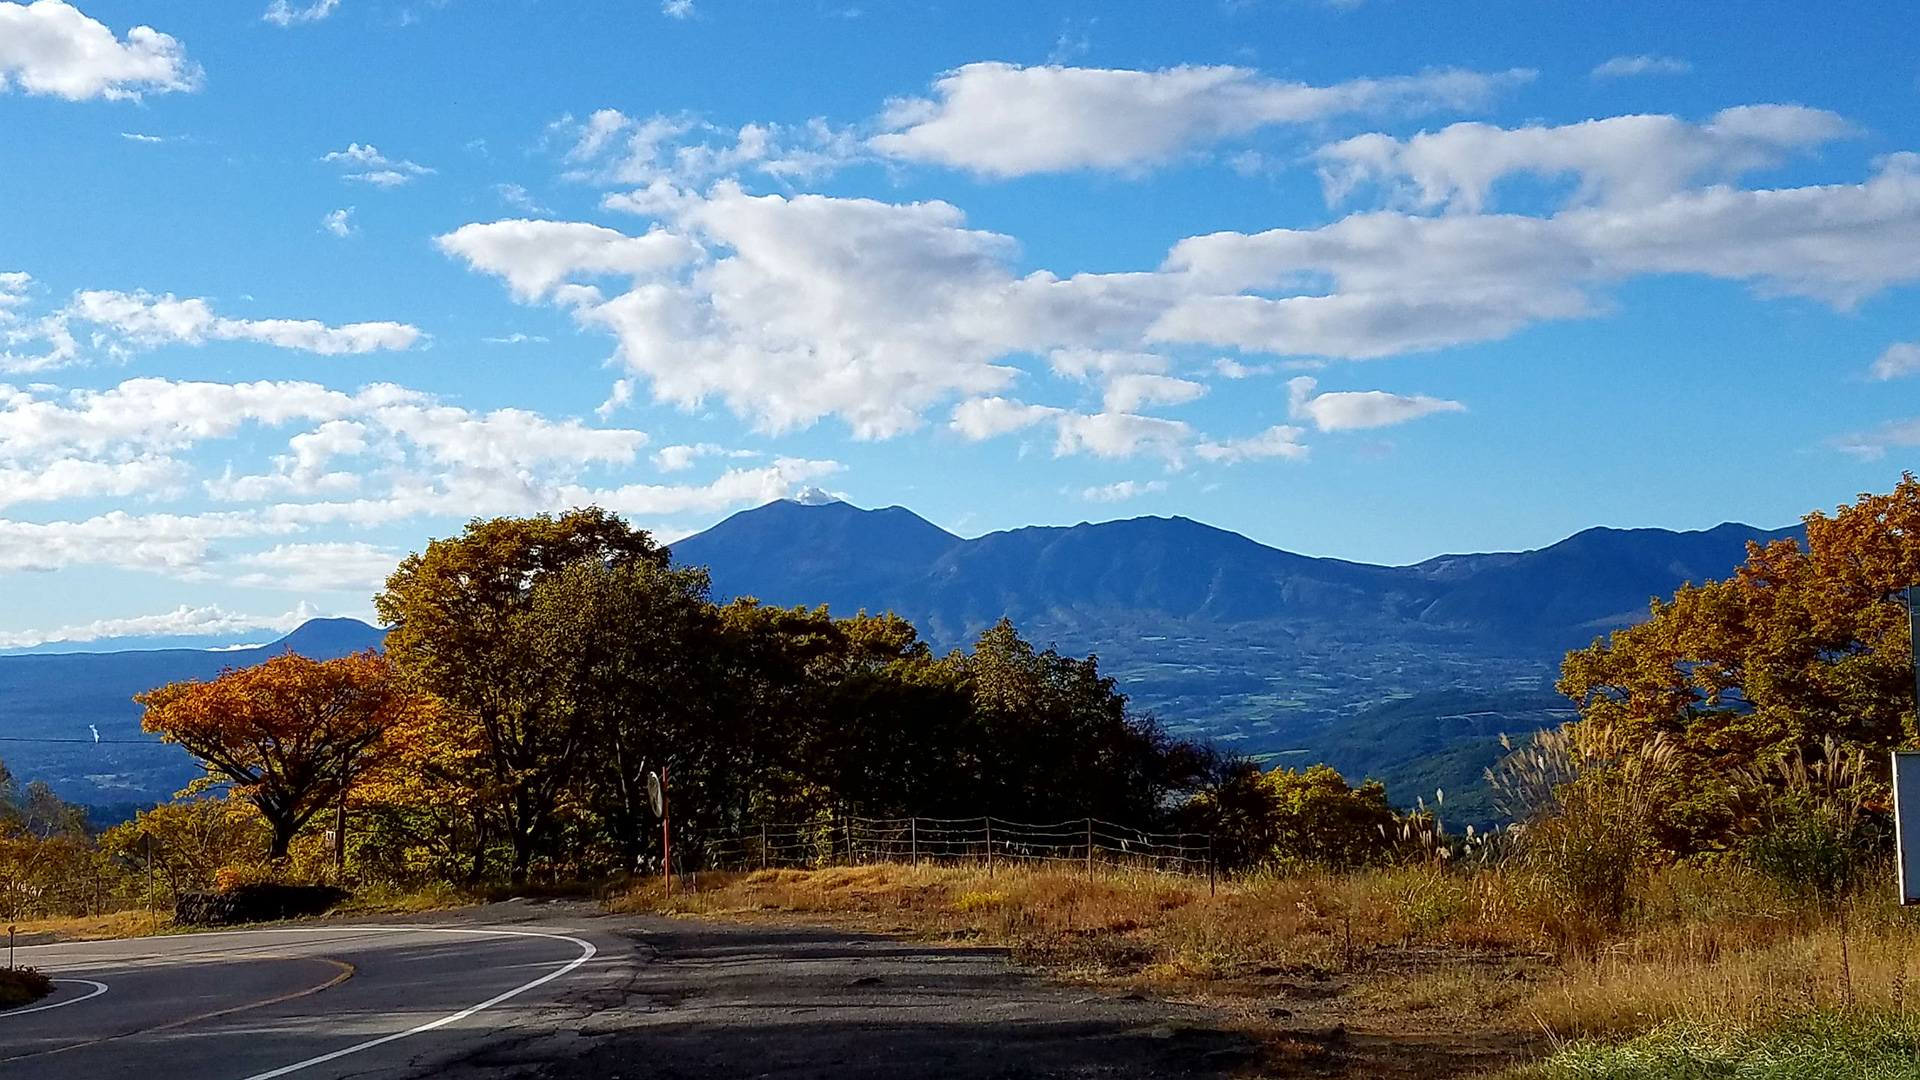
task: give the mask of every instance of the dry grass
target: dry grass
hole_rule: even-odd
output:
[[[1301,998],[1328,998],[1310,1011],[1314,1018],[1373,1028],[1470,1026],[1539,1033],[1552,1040],[1628,1035],[1668,1024],[1739,1024],[1759,1029],[1812,1011],[1910,1010],[1920,990],[1920,924],[1883,898],[1857,897],[1844,921],[1831,909],[1797,898],[1738,866],[1663,869],[1637,882],[1628,923],[1588,955],[1552,954],[1552,943],[1563,936],[1523,875],[1494,869],[1460,872],[1423,867],[1256,878],[1219,885],[1143,872],[1015,869],[883,865],[822,870],[700,875],[698,889],[667,896],[656,880],[614,899],[615,910],[754,919],[792,919],[1010,947],[1015,959],[1075,978],[1119,979],[1202,996],[1288,1001],[1271,1012],[1299,1018]]]
[[[18,935],[23,939],[69,941],[99,940],[146,936],[169,928],[172,920],[166,915],[150,916],[145,909],[140,909],[86,916],[45,918],[15,923]]]

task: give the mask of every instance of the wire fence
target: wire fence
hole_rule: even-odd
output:
[[[998,865],[1077,864],[1085,867],[1116,866],[1184,874],[1212,874],[1211,837],[1201,833],[1148,833],[1092,818],[1040,825],[985,817],[954,819],[914,817],[883,819],[855,818],[763,825],[736,838],[710,843],[703,852],[708,867],[725,870],[808,868],[879,863],[984,864],[990,871]]]

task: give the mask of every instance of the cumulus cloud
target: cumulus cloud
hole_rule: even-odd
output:
[[[1380,134],[1362,135],[1321,149],[1316,155],[1329,200],[1335,202],[1370,182],[1383,184],[1402,201],[1424,208],[1444,206],[1460,211],[1480,212],[1499,180],[1524,172],[1550,178],[1569,174],[1580,179],[1572,200],[1587,203],[1644,204],[1678,193],[1700,179],[1727,180],[1750,171],[1776,166],[1792,153],[1811,149],[1851,133],[1851,125],[1832,112],[1789,105],[1753,105],[1725,109],[1701,125],[1669,115],[1627,115],[1556,126],[1505,128],[1478,122],[1462,123],[1402,140]]]
[[[1309,420],[1321,431],[1354,430],[1396,425],[1435,413],[1465,411],[1465,406],[1458,402],[1421,395],[1400,395],[1382,391],[1314,393],[1317,380],[1303,376],[1289,380],[1289,415],[1296,419]]]
[[[1144,406],[1180,404],[1196,399],[1206,393],[1206,387],[1199,383],[1170,376],[1146,373],[1131,373],[1116,376],[1107,383],[1104,406],[1107,412],[1122,413],[1135,412]]]
[[[239,319],[215,315],[207,300],[137,292],[83,291],[57,316],[63,320],[96,326],[95,344],[116,355],[167,344],[201,344],[211,341],[249,341],[323,355],[362,354],[382,350],[402,350],[412,347],[421,337],[418,327],[390,321],[356,323],[333,326],[314,320],[272,319]]]
[[[872,149],[887,157],[939,164],[998,177],[1087,169],[1130,170],[1161,163],[1192,149],[1271,125],[1307,123],[1342,114],[1466,107],[1481,103],[1502,87],[1531,79],[1532,72],[1481,73],[1446,70],[1393,78],[1359,79],[1324,87],[1268,79],[1249,69],[1224,66],[1185,66],[1155,71],[1018,65],[988,62],[967,65],[939,78],[930,97],[893,101],[879,122],[885,130],[867,141]]]
[[[518,301],[553,305],[614,339],[623,382],[608,411],[638,392],[688,410],[719,404],[768,433],[839,418],[860,438],[887,438],[916,428],[936,409],[964,436],[985,437],[1047,418],[1031,409],[1070,406],[1023,382],[1017,409],[1005,405],[1038,356],[1053,375],[1098,386],[1101,414],[1134,415],[1201,394],[1208,376],[1236,377],[1271,366],[1260,358],[1363,359],[1500,339],[1539,322],[1587,317],[1609,309],[1608,287],[1644,275],[1692,275],[1747,283],[1758,295],[1802,295],[1844,308],[1894,285],[1920,280],[1920,157],[1891,155],[1863,182],[1765,190],[1712,182],[1718,177],[1832,137],[1842,125],[1829,114],[1786,106],[1727,110],[1698,126],[1665,117],[1611,128],[1541,129],[1553,153],[1513,150],[1493,155],[1486,174],[1435,168],[1430,185],[1451,213],[1361,210],[1321,227],[1193,236],[1176,244],[1157,268],[1108,273],[1014,272],[1021,255],[1013,238],[970,227],[960,209],[943,202],[896,203],[815,195],[750,195],[735,181],[615,205],[652,219],[640,235],[588,222],[516,220],[466,225],[438,239],[442,251],[502,280]],[[1498,177],[1551,160],[1592,163],[1594,193],[1542,214],[1491,213],[1475,202]],[[1657,184],[1609,173],[1611,158],[1564,149],[1617,139],[1646,152],[1639,168]],[[619,117],[581,137],[581,154],[609,154],[628,127]],[[1234,350],[1211,373],[1169,363],[1198,345]]]
[[[433,174],[436,170],[405,159],[392,159],[382,154],[371,144],[351,143],[345,150],[329,152],[321,160],[343,167],[343,178],[368,183],[384,188],[398,187],[424,176]]]
[[[1190,425],[1180,421],[1123,413],[1078,414],[1068,413],[1057,417],[1056,457],[1084,453],[1103,458],[1128,458],[1145,453],[1155,454],[1164,458],[1171,464],[1179,464],[1192,432]]]
[[[302,7],[295,7],[286,0],[273,0],[262,16],[262,20],[283,28],[293,25],[321,21],[330,16],[338,6],[339,0],[316,0]]]
[[[656,468],[663,473],[681,472],[692,468],[698,460],[709,457],[750,458],[759,456],[758,451],[731,449],[711,443],[689,444],[665,446],[651,456]]]
[[[959,211],[946,203],[895,204],[818,196],[752,196],[724,181],[663,227],[637,238],[583,223],[501,223],[470,225],[439,239],[442,249],[503,278],[521,300],[545,295],[570,308],[581,323],[613,332],[626,367],[649,380],[655,399],[693,409],[714,396],[767,431],[789,430],[837,413],[860,438],[885,437],[918,427],[922,410],[947,398],[990,395],[1010,381],[1014,370],[996,361],[1029,338],[1016,323],[1041,317],[1061,285],[1048,275],[1016,280],[1005,265],[1013,247],[1006,237],[967,229]],[[607,300],[580,280],[609,272],[617,265],[635,278],[631,290]]]
[[[107,619],[43,630],[0,632],[0,649],[19,649],[54,643],[83,643],[132,637],[216,636],[262,631],[285,634],[318,615],[319,611],[303,601],[294,610],[280,615],[262,616],[232,612],[217,605],[198,607],[181,606],[163,613]]]
[[[1200,442],[1195,448],[1194,453],[1205,461],[1225,463],[1278,458],[1297,461],[1305,459],[1309,453],[1308,447],[1300,441],[1305,434],[1304,429],[1289,425],[1275,425],[1251,437],[1234,440]]]
[[[151,456],[122,461],[100,461],[80,459],[59,459],[32,467],[0,466],[0,507],[22,503],[105,496],[125,497],[140,494],[152,495],[181,486],[189,471],[183,463],[164,457]]]
[[[1872,364],[1870,371],[1871,377],[1876,380],[1890,380],[1920,372],[1920,343],[1901,342],[1889,345]]]
[[[1616,56],[1596,66],[1590,74],[1593,79],[1606,79],[1653,75],[1675,76],[1689,74],[1693,66],[1685,60],[1661,55],[1642,54]]]
[[[528,302],[547,298],[568,279],[609,275],[647,277],[695,260],[701,253],[698,246],[687,239],[661,228],[633,238],[609,228],[578,222],[508,219],[487,223],[466,225],[436,240],[442,251],[463,258],[471,267],[503,277],[517,299]],[[599,296],[574,286],[561,298],[570,300],[594,300]]]
[[[661,12],[668,17],[679,20],[684,20],[693,17],[695,13],[693,0],[663,0]]]
[[[55,96],[74,101],[92,99],[137,100],[142,94],[193,90],[201,84],[202,74],[175,38],[146,26],[135,26],[121,40],[111,29],[61,0],[37,0],[29,4],[0,1],[0,92],[16,87],[30,94]]]
[[[229,564],[240,572],[224,574],[230,585],[300,592],[345,592],[365,595],[377,591],[401,561],[402,553],[361,542],[284,543],[265,550],[236,556]]]
[[[322,225],[325,230],[336,237],[344,238],[357,231],[350,220],[355,208],[347,207],[329,212],[322,218]]]
[[[25,313],[34,286],[29,274],[0,272],[0,371],[40,371],[82,362],[89,349],[117,360],[138,351],[168,344],[200,345],[212,341],[248,341],[325,355],[354,354],[411,348],[422,336],[419,329],[409,324],[387,321],[330,325],[315,320],[241,319],[217,315],[207,300],[136,291],[89,290],[76,293],[66,306],[34,318]]]
[[[263,521],[253,515],[237,512],[194,515],[156,514],[136,515],[119,510],[77,521],[26,522],[0,519],[0,572],[57,570],[78,565],[98,565],[180,575],[197,570],[211,558],[214,541],[290,531],[291,526]]]
[[[1748,191],[1722,186],[1684,191],[1644,205],[1577,206],[1545,217],[1469,213],[1430,217],[1385,211],[1356,213],[1319,229],[1217,234],[1180,241],[1163,269],[1184,276],[1188,295],[1165,310],[1146,335],[1150,340],[1208,344],[1279,354],[1365,358],[1500,338],[1536,321],[1586,316],[1604,308],[1597,287],[1644,274],[1689,274],[1748,283],[1763,295],[1804,295],[1845,309],[1893,285],[1920,280],[1911,252],[1920,247],[1920,156],[1892,155],[1866,183]]]
[[[853,131],[816,118],[801,124],[749,123],[736,128],[721,127],[687,114],[656,114],[643,118],[630,117],[616,110],[603,108],[581,122],[566,116],[550,127],[550,135],[571,144],[565,153],[570,178],[630,186],[641,190],[618,198],[630,208],[664,206],[685,198],[687,189],[703,187],[717,178],[756,173],[784,182],[811,180],[868,156]]]
[[[1062,413],[1062,409],[1046,406],[1029,404],[997,396],[968,399],[955,407],[949,425],[951,429],[974,441],[995,437],[1026,428]]]

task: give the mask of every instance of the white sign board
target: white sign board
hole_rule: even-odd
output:
[[[1897,857],[1901,903],[1906,904],[1920,904],[1920,751],[1894,751],[1893,756],[1893,781],[1896,827]]]

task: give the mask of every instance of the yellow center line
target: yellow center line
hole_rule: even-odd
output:
[[[339,973],[325,983],[267,999],[224,1008],[132,1031],[0,1059],[0,1063],[30,1059],[113,1042],[157,1032],[172,1030],[256,1009],[272,1006],[316,994],[341,984],[355,974],[354,965],[343,961],[317,957],[285,957],[251,956],[244,959],[275,959],[308,960],[331,965],[339,969]]]

